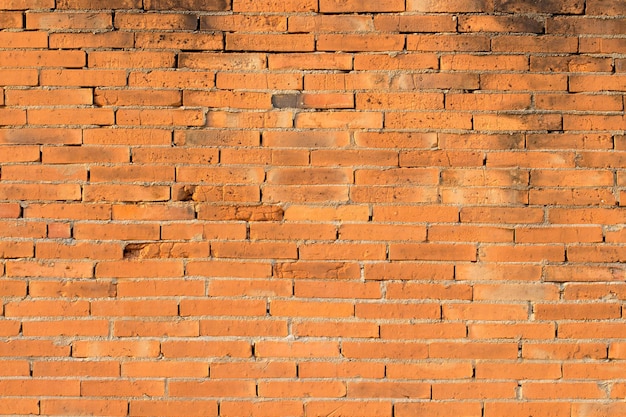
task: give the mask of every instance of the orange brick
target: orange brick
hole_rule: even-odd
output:
[[[322,34],[317,37],[316,45],[316,49],[320,51],[364,51],[368,52],[373,51],[395,51],[402,50],[405,45],[405,37],[402,35],[360,35],[344,34],[340,35],[332,34]]]
[[[178,315],[178,303],[174,301],[168,300],[135,301],[131,300],[99,300],[91,302],[91,316],[116,317],[141,317],[164,316],[174,316]]]
[[[354,15],[350,16],[342,15],[327,15],[299,16],[295,15],[289,17],[288,24],[289,32],[307,32],[324,33],[342,31],[366,31],[374,29],[373,20],[370,16],[362,16]]]
[[[159,341],[149,340],[123,341],[120,340],[98,341],[79,340],[72,343],[72,356],[77,358],[100,357],[110,357],[155,358],[159,356],[160,352],[160,345]]]
[[[75,125],[78,120],[84,125],[113,125],[115,122],[115,116],[113,111],[109,109],[83,108],[60,108],[56,109],[29,109],[28,112],[29,123],[35,125]]]
[[[218,414],[218,403],[214,400],[202,400],[194,399],[194,401],[158,400],[130,400],[129,416],[136,416],[147,417],[157,414],[166,417],[172,417],[180,415],[181,413],[187,416],[208,417],[216,417]]]
[[[355,316],[359,318],[374,319],[441,319],[440,304],[432,303],[427,303],[421,302],[416,304],[412,304],[389,302],[358,302],[355,307]]]
[[[18,146],[4,146],[0,147],[3,152],[0,155],[0,162],[37,162],[41,161],[41,155],[38,146],[28,146],[20,145]]]
[[[393,113],[387,113],[384,122],[386,128],[395,129],[400,129],[406,126],[419,126],[426,129],[472,129],[472,116],[466,113],[438,112],[395,112]]]
[[[38,377],[80,376],[101,377],[120,377],[120,364],[116,361],[104,361],[89,362],[66,360],[60,360],[56,361],[33,361],[33,376]]]
[[[303,397],[313,397],[338,398],[346,396],[346,383],[341,381],[262,381],[258,383],[258,395],[267,398]]]
[[[356,98],[356,109],[405,109],[409,110],[426,109],[443,109],[443,95],[439,93],[401,93],[357,93]]]
[[[309,298],[342,298],[377,299],[381,297],[380,285],[374,282],[358,283],[336,282],[304,281],[297,281],[294,286],[294,294],[296,297]]]
[[[157,362],[153,361],[126,361],[121,364],[121,375],[125,377],[166,377],[199,378],[204,378],[208,377],[209,367],[207,363],[197,362],[169,361],[161,360]],[[117,368],[119,374],[119,365]]]
[[[125,416],[127,412],[128,406],[127,402],[122,400],[106,400],[84,399],[47,399],[40,402],[41,412],[48,414],[59,415],[73,415],[79,413],[90,413],[94,415]]]
[[[277,415],[288,415],[299,416],[303,415],[303,404],[299,401],[288,401],[283,399],[275,401],[256,401],[252,402],[240,401],[220,401],[220,416],[230,416],[235,417],[244,414],[253,417],[269,417]]]
[[[451,399],[495,399],[516,398],[516,393],[517,383],[513,382],[464,382],[460,383],[436,383],[432,385],[432,400]]]
[[[489,50],[489,38],[482,35],[470,35],[462,34],[450,35],[446,34],[428,35],[407,35],[406,44],[407,51],[462,51],[464,52],[485,51]]]
[[[422,244],[400,243],[393,243],[389,245],[389,259],[394,260],[459,260],[476,261],[476,246],[467,244],[446,244],[426,243]]]
[[[226,379],[246,377],[247,378],[296,378],[296,364],[292,362],[266,361],[257,361],[252,363],[248,362],[234,363],[212,363],[210,366],[210,372],[213,377],[220,379]]]
[[[408,52],[400,54],[393,53],[385,54],[357,54],[354,58],[354,70],[407,70],[430,69],[439,69],[439,58],[433,53],[418,53]],[[400,16],[401,20],[399,21],[390,16],[391,22],[374,20],[381,29],[386,28],[387,23],[391,26],[399,26],[399,30],[404,29],[406,25],[413,29],[420,30],[412,27],[413,23],[421,22],[413,20],[427,17],[425,16]],[[436,77],[443,74],[421,74],[414,76],[406,74],[409,80],[405,79],[405,83],[415,83],[420,84],[423,77],[442,80],[442,77]],[[376,18],[385,18],[385,16],[376,16]],[[436,18],[436,16],[426,16],[429,18]],[[447,78],[448,74],[443,77]],[[406,21],[403,19],[411,19]]]
[[[582,281],[619,281],[622,279],[624,271],[619,268],[601,265],[587,266],[561,265],[563,266],[547,266],[545,270],[544,280],[553,282]]]
[[[48,13],[44,12],[26,13],[26,29],[51,29],[55,30],[62,29],[88,29],[92,30],[103,29],[112,29],[112,13],[78,12],[73,12],[69,13],[61,12],[54,12]]]
[[[295,125],[296,128],[333,128],[354,129],[381,128],[383,123],[383,114],[376,112],[335,112],[331,113],[325,112],[306,112],[296,114]]]
[[[131,281],[121,281],[116,284],[117,294],[121,297],[135,297],[139,296],[144,297],[148,296],[152,297],[165,296],[202,296],[206,294],[204,282],[197,280],[184,281],[173,279],[162,279],[157,281],[148,279],[149,280]]]
[[[63,219],[84,220],[109,220],[111,217],[111,209],[110,205],[104,204],[87,204],[65,203],[49,203],[45,204],[29,204],[24,210],[24,217],[29,218]]]
[[[88,87],[119,86],[126,86],[126,71],[122,70],[102,70],[80,69],[49,69],[51,70],[42,69],[40,75],[40,84],[43,86],[65,86]]]
[[[327,415],[333,412],[338,416],[363,415],[370,413],[377,416],[392,416],[392,411],[391,410],[392,406],[390,402],[380,401],[342,401],[338,402],[328,401],[316,401],[314,400],[306,403],[307,415],[317,415],[315,416]]]
[[[116,112],[116,124],[121,125],[152,126],[203,126],[205,123],[205,116],[204,111],[191,109],[175,109],[169,110],[153,109],[121,109]]]
[[[195,30],[197,27],[197,16],[189,14],[175,13],[141,13],[120,11],[116,10],[114,24],[116,29],[131,29],[135,30],[140,29],[159,30]]]
[[[555,300],[559,299],[559,286],[550,283],[546,284],[510,284],[474,284],[473,300],[513,300],[517,301],[528,300],[532,301],[539,300]]]
[[[176,277],[183,276],[183,265],[182,261],[170,260],[150,260],[143,259],[135,261],[133,260],[117,261],[104,261],[98,262],[95,269],[96,277],[131,278],[151,276],[149,277]]]
[[[96,282],[79,280],[71,281],[53,281],[38,280],[29,283],[29,294],[33,297],[52,297],[75,298],[91,298],[116,297],[116,284],[110,281],[104,281]]]
[[[523,403],[519,402],[515,403],[497,402],[489,402],[485,404],[485,417],[495,417],[503,415],[507,415],[513,417],[518,417],[534,415],[550,415],[556,417],[566,417],[570,415],[570,404],[561,402],[541,402]]]
[[[529,94],[497,94],[488,93],[484,94],[446,94],[446,108],[453,110],[474,110],[478,109],[483,110],[523,110],[528,109],[531,105],[531,98]]]
[[[442,317],[446,320],[516,320],[518,321],[528,319],[529,315],[529,309],[527,305],[521,304],[502,304],[484,303],[462,304],[447,303],[442,306]]]
[[[37,340],[32,339],[28,340],[10,340],[4,343],[0,347],[0,357],[10,357],[14,358],[19,357],[46,357],[68,357],[70,354],[70,346],[62,344],[54,343],[48,340]]]
[[[200,22],[200,30],[210,30],[234,32],[237,31],[261,32],[280,31],[287,31],[287,17],[278,15],[256,15],[234,14],[232,15],[203,15],[199,16]]]
[[[48,36],[46,32],[32,31],[27,32],[0,32],[0,41],[8,48],[12,49],[35,48],[48,48]]]
[[[104,32],[102,33],[51,33],[49,40],[50,48],[57,49],[101,48],[133,48],[134,44],[134,38],[132,33],[114,32]]]
[[[106,224],[84,223],[74,225],[74,237],[78,239],[103,240],[159,240],[159,226],[154,224],[120,224],[110,223]]]
[[[508,378],[513,379],[531,380],[536,379],[560,379],[562,375],[561,368],[558,364],[552,363],[507,363],[485,362],[480,362],[476,364],[476,378],[481,379],[488,379],[499,378],[504,375]]]
[[[83,192],[83,200],[89,202],[99,202],[104,201],[115,202],[124,201],[139,202],[166,201],[170,199],[170,186],[138,185],[117,185],[99,184],[97,185],[85,185]]]
[[[11,277],[52,277],[75,278],[89,278],[93,277],[93,262],[82,262],[78,261],[72,262],[36,261],[22,260],[6,261],[6,276]]]
[[[313,53],[311,54],[295,53],[293,54],[271,54],[268,58],[268,67],[273,70],[276,69],[293,69],[310,70],[321,69],[352,70],[352,55],[348,54],[334,53]]]
[[[606,398],[606,392],[594,382],[581,382],[567,383],[563,382],[557,383],[552,382],[548,383],[532,382],[522,384],[522,396],[529,399],[551,399],[549,400],[569,398],[570,399],[593,399]],[[549,393],[545,389],[550,387]]]
[[[218,398],[223,397],[254,397],[256,392],[256,385],[254,381],[246,380],[210,380],[201,382],[195,381],[174,381],[169,383],[169,393],[171,397],[185,397],[189,398],[202,397],[209,398],[214,397]]]
[[[303,322],[297,322],[293,324],[293,332],[296,337],[342,337],[365,338],[378,338],[379,334],[379,329],[378,325],[371,323],[357,322],[343,323],[339,324],[335,323]]]
[[[132,87],[172,88],[194,88],[205,89],[212,88],[215,84],[215,73],[211,72],[197,71],[173,70],[154,70],[149,72],[135,71],[130,73],[128,77],[128,84]]]
[[[556,335],[556,328],[554,324],[550,323],[522,323],[500,324],[475,323],[468,326],[468,337],[472,339],[514,339],[518,340],[539,339],[553,339]]]
[[[434,13],[459,12],[484,12],[493,11],[493,2],[490,0],[478,0],[469,2],[462,0],[452,0],[444,3],[434,0],[408,0],[406,11],[412,11]]]
[[[539,281],[542,276],[542,270],[541,266],[527,264],[523,265],[507,264],[499,262],[489,263],[484,263],[465,264],[460,264],[455,267],[455,279],[459,280],[482,281],[480,280],[490,281],[494,280]]]
[[[359,259],[376,260],[386,259],[386,249],[384,245],[380,244],[334,243],[305,244],[300,247],[299,252],[300,259],[307,260],[329,259],[340,260],[355,260]]]
[[[409,359],[413,360],[418,359],[425,359],[428,355],[428,345],[424,343],[414,342],[377,342],[344,341],[342,344],[342,353],[345,358],[374,359],[386,359],[388,360]]]
[[[315,49],[315,39],[313,35],[307,34],[245,34],[227,33],[225,49],[229,51],[264,51],[289,52],[312,51]]]
[[[290,221],[309,220],[313,217],[322,221],[335,221],[339,220],[348,221],[363,221],[369,219],[369,210],[367,206],[361,205],[350,205],[333,207],[313,206],[291,205],[285,208],[284,219]]]
[[[200,335],[203,336],[265,336],[286,337],[288,334],[287,322],[279,320],[202,320],[200,323]]]
[[[123,396],[136,397],[145,395],[150,396],[164,396],[165,386],[164,381],[154,381],[122,380],[124,379],[115,381],[87,380],[81,382],[81,395],[92,397],[116,397]]]
[[[565,261],[565,256],[564,246],[559,245],[546,245],[528,246],[524,245],[512,246],[488,246],[484,245],[479,250],[479,257],[481,261],[494,262],[530,262],[553,261]]]
[[[470,146],[473,149],[488,149],[493,150],[498,149],[502,150],[507,149],[520,149],[524,148],[525,137],[532,135],[510,134],[483,134],[479,133],[473,134],[449,134],[439,133],[439,146],[443,149],[465,149]],[[463,98],[461,101],[465,101]]]
[[[220,89],[240,89],[244,87],[251,90],[296,90],[302,88],[302,76],[295,74],[287,74],[283,73],[277,74],[267,73],[254,73],[250,72],[240,73],[233,73],[219,72],[216,77],[216,86]]]
[[[566,4],[554,3],[538,4],[529,4],[521,0],[508,1],[504,0],[495,0],[494,5],[494,10],[499,12],[522,13],[544,13],[567,14],[582,14],[584,10],[584,2],[580,0],[576,0]]]
[[[344,240],[378,240],[391,241],[395,240],[410,241],[416,241],[420,242],[426,240],[426,228],[422,226],[414,226],[387,224],[342,224],[339,229],[339,239]]]
[[[568,37],[545,35],[541,36],[507,35],[495,37],[492,43],[492,50],[499,52],[533,52],[556,53],[575,53],[578,49],[578,37]]]
[[[565,300],[600,300],[604,298],[609,299],[609,297],[615,297],[618,299],[623,299],[623,291],[626,289],[622,283],[602,283],[576,283],[566,284],[563,295]]]
[[[303,13],[308,12],[314,12],[318,11],[318,3],[314,0],[286,0],[278,4],[275,3],[269,0],[233,0],[233,4],[232,11],[237,12],[292,12],[290,13],[299,12]]]
[[[128,90],[106,89],[95,89],[93,96],[94,103],[99,106],[181,106],[181,92],[174,90]]]
[[[505,90],[522,91],[526,90],[535,91],[544,91],[557,90],[567,91],[567,83],[568,79],[565,75],[555,74],[518,74],[514,75],[506,74],[487,74],[480,75],[481,88],[487,90]]]
[[[465,337],[467,332],[465,324],[459,323],[426,323],[422,324],[381,324],[380,329],[380,335],[381,339],[454,339]]]
[[[222,299],[196,300],[188,299],[180,301],[180,315],[184,317],[187,316],[199,316],[203,315],[218,316],[266,316],[266,302],[263,300],[226,300]]]
[[[65,320],[61,321],[30,321],[22,323],[22,333],[26,336],[46,336],[50,337],[67,336],[96,336],[105,337],[109,335],[109,322],[104,320]]]
[[[622,403],[616,403],[612,402],[607,404],[597,403],[572,403],[571,408],[572,416],[580,416],[599,417],[605,415],[620,414],[624,412],[626,408]],[[564,411],[563,416],[567,415]]]
[[[465,361],[444,362],[440,361],[428,361],[428,362],[404,364],[394,363],[387,364],[387,377],[391,379],[435,379],[439,380],[444,379],[467,379],[472,377],[473,373],[472,363]]]
[[[192,50],[221,50],[223,47],[223,36],[219,34],[193,33],[136,33],[134,42],[135,48],[146,49],[161,49]]]
[[[272,300],[270,303],[270,315],[278,317],[292,316],[295,317],[346,317],[354,316],[354,304],[347,302],[330,302],[313,301],[291,300]]]
[[[19,29],[23,28],[23,13],[19,12],[0,11],[0,24],[3,28],[10,29]]]
[[[490,343],[488,342],[432,342],[429,346],[429,358],[482,359],[516,359],[518,350],[517,343],[505,342]]]
[[[591,359],[606,359],[608,351],[606,343],[583,343],[579,341],[575,343],[525,343],[522,347],[522,357],[530,359],[551,360]]]
[[[0,381],[0,387],[6,396],[78,396],[80,391],[79,381],[75,380],[66,380],[64,384],[53,384],[50,379],[40,379],[36,380],[30,379],[17,379],[13,380],[6,380]]]
[[[401,283],[389,283],[387,286],[387,298],[392,299],[418,299],[422,300],[429,299],[454,300],[468,300],[472,299],[472,287],[465,284],[452,284],[450,285],[444,284],[415,283],[407,282]]]
[[[273,269],[273,276],[277,278],[285,278],[289,279],[293,278],[302,279],[354,279],[360,277],[360,269],[357,263],[320,261],[320,262],[297,261],[297,262],[275,263]]]
[[[513,15],[499,16],[490,16],[471,15],[467,16],[460,16],[459,21],[459,32],[506,32],[535,33],[540,34],[544,32],[545,26],[544,22],[537,17]]]
[[[174,67],[175,61],[174,53],[164,52],[159,52],[137,51],[132,52],[112,51],[93,51],[88,54],[88,67],[93,68],[161,68]]]

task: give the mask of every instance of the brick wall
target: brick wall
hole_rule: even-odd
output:
[[[0,313],[0,414],[151,416],[609,417],[626,415],[626,325],[624,321],[626,238],[626,145],[624,107],[626,84],[626,1],[617,0],[0,0]]]

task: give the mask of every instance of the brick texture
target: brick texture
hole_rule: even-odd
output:
[[[626,357],[626,135],[626,2],[619,0],[0,0],[0,415],[149,416],[608,417],[624,416]]]

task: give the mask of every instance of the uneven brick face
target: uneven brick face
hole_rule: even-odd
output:
[[[625,342],[626,180],[626,79],[625,2],[613,0],[0,0],[0,243],[0,415],[211,416],[332,416],[594,417],[623,415]]]

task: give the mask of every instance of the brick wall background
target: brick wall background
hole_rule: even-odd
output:
[[[624,321],[626,238],[626,147],[624,105],[626,86],[626,2],[619,0],[0,0],[0,296],[0,414],[131,416],[315,416],[602,417],[626,415],[626,325]]]

